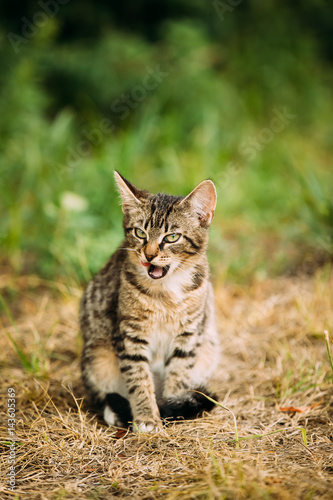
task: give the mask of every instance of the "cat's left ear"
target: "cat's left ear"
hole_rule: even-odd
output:
[[[141,204],[142,199],[147,197],[147,192],[137,188],[123,177],[119,172],[115,171],[114,174],[117,185],[121,196],[122,202],[122,209],[124,213],[128,210],[138,208]]]
[[[189,203],[192,209],[196,214],[200,222],[200,225],[204,227],[209,226],[213,218],[216,205],[217,197],[216,189],[214,183],[210,180],[205,180],[198,185],[193,191],[182,200],[181,205],[184,204]]]

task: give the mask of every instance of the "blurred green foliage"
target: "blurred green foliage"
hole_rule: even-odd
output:
[[[34,16],[42,8],[31,1],[22,6],[25,21],[7,12],[0,29],[0,133],[0,211],[1,260],[9,263],[16,272],[36,272],[52,279],[64,274],[72,283],[87,280],[116,248],[122,238],[121,213],[112,172],[115,168],[140,188],[186,195],[202,179],[211,178],[216,182],[219,200],[211,235],[211,259],[217,279],[241,279],[283,272],[300,263],[305,252],[319,248],[328,255],[332,254],[333,233],[332,118],[332,78],[330,38],[325,36],[329,22],[323,10],[326,4],[318,0],[292,7],[286,2],[196,2],[176,1],[164,6],[152,27],[144,13],[151,4],[143,1],[137,13],[138,25],[134,30],[135,6],[129,1],[129,17],[113,4],[102,3],[98,8],[86,0],[79,13],[77,4],[60,5],[57,15],[47,17],[43,25],[33,24]],[[23,36],[26,20],[30,21],[30,38]],[[321,37],[317,37],[318,25],[322,25]],[[88,16],[89,9],[96,14],[94,19]]]

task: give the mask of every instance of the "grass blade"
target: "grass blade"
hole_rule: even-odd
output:
[[[247,436],[240,437],[239,436],[238,441],[254,439],[258,439],[275,434],[286,431],[286,429],[280,429],[268,433],[262,434],[255,434]],[[233,440],[228,440],[229,442],[231,441],[235,441],[235,439],[231,439]]]
[[[0,293],[0,301],[11,323],[13,327],[17,330],[17,327],[13,317],[2,295]]]
[[[326,346],[328,355],[331,368],[333,371],[333,363],[331,354],[330,350],[329,341],[329,334],[327,330],[324,331]]]
[[[300,428],[297,429],[301,430],[302,437],[304,445],[307,447],[307,440],[306,429],[300,427]]]
[[[256,439],[262,438],[268,436],[282,432],[286,432],[286,429],[281,429],[273,431],[268,433],[262,434],[257,434],[249,436],[239,437],[238,434],[236,418],[234,414],[230,409],[218,402],[212,398],[199,391],[195,391],[204,396],[210,401],[231,413],[233,417],[234,421],[235,433],[235,439],[227,440],[230,442],[236,442],[236,448],[239,449],[239,441],[243,440]],[[301,432],[304,445],[307,446],[307,440],[306,429],[299,427],[297,427]]]
[[[12,336],[9,332],[6,332],[6,334],[14,348],[14,349],[18,356],[24,368],[27,372],[34,372],[33,366],[30,360],[29,360],[24,352],[18,345]],[[0,293],[0,301],[12,325],[17,332],[17,326],[11,313],[2,295]]]
[[[22,364],[24,368],[27,372],[32,372],[34,371],[33,367],[31,363],[28,359],[24,352],[18,345],[9,332],[5,332],[11,342]]]
[[[235,414],[227,407],[210,397],[203,393],[199,391],[193,391],[202,395],[212,402],[216,405],[219,406],[230,413],[231,413],[232,416],[234,421],[235,434],[235,438],[236,439],[232,440],[236,442],[236,448],[239,449],[239,441],[237,425]]]

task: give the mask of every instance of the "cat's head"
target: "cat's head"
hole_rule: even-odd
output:
[[[140,274],[152,280],[158,280],[170,275],[178,270],[186,273],[189,268],[194,266],[202,260],[205,255],[208,241],[208,229],[213,217],[216,204],[216,190],[212,181],[208,180],[203,181],[186,197],[168,195],[163,193],[153,194],[137,188],[115,171],[115,178],[121,195],[124,218],[123,223],[126,241],[125,247],[129,249],[129,257],[132,262],[137,265]]]

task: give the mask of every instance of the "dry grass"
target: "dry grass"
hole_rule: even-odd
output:
[[[4,273],[0,278],[0,286],[15,319],[15,326],[3,315],[0,342],[1,384],[1,498],[58,499],[102,499],[107,498],[162,499],[333,499],[333,373],[330,366],[323,333],[325,329],[332,333],[333,277],[328,267],[318,271],[314,278],[286,278],[256,283],[251,286],[234,286],[216,287],[217,309],[224,351],[220,369],[215,378],[213,388],[218,392],[220,399],[236,416],[240,442],[235,444],[235,429],[231,414],[218,406],[211,415],[199,420],[174,424],[157,435],[137,435],[129,433],[122,437],[115,429],[104,426],[85,406],[80,378],[79,355],[81,345],[77,324],[77,309],[80,291],[60,284],[45,283],[34,277],[23,277],[15,281]],[[10,386],[16,390],[16,485],[14,493],[7,489],[8,455],[7,390]],[[5,332],[9,332],[26,355],[32,371],[25,370]],[[279,407],[302,407],[303,412],[284,412]],[[306,430],[307,446],[304,441],[300,427]]]

